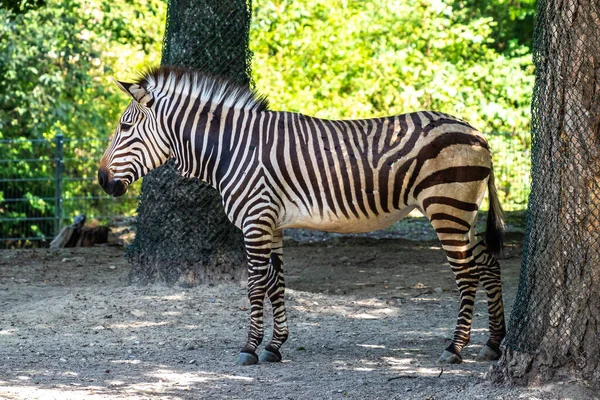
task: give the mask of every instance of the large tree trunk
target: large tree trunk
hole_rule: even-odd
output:
[[[223,211],[219,194],[207,184],[182,178],[176,173],[172,162],[149,173],[143,181],[136,237],[129,254],[133,267],[129,278],[134,283],[165,282],[169,284],[178,283],[188,286],[219,280],[242,280],[246,270],[246,261],[241,232],[230,223]],[[226,76],[241,84],[248,85],[250,81],[248,40],[250,17],[250,4],[244,0],[170,0],[162,59],[162,64],[192,67],[217,75]]]
[[[504,354],[490,376],[494,381],[524,384],[555,380],[583,379],[594,389],[600,389],[600,112],[600,8],[596,0],[540,0],[534,46],[534,60],[537,69],[532,110],[533,165],[532,170],[533,181],[528,213],[526,241],[519,290],[512,314]]]

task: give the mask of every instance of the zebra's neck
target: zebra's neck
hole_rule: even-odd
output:
[[[255,120],[259,112],[226,107],[212,103],[200,103],[197,107],[191,106],[189,111],[182,111],[184,115],[172,115],[165,118],[167,126],[172,126],[170,138],[177,170],[183,176],[189,178],[196,178],[209,183],[219,191],[223,190],[224,179],[230,179],[231,161],[234,156],[240,154],[245,154],[253,145],[252,129],[247,129],[251,121]]]

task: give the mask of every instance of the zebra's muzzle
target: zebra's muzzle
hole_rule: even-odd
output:
[[[114,197],[121,196],[127,192],[127,185],[120,180],[116,180],[111,177],[110,174],[106,168],[100,168],[98,171],[98,181],[100,185],[106,193]]]

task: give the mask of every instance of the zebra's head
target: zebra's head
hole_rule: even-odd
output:
[[[106,193],[115,197],[125,194],[129,185],[146,174],[151,170],[165,163],[171,155],[171,150],[168,140],[160,135],[154,104],[155,100],[151,88],[135,83],[121,82],[114,80],[118,87],[132,98],[131,102],[120,118],[119,124],[109,146],[106,150],[101,160],[98,172],[98,182]]]

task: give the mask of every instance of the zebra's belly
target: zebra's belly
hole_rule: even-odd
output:
[[[299,228],[317,230],[339,233],[362,233],[369,232],[386,228],[392,225],[406,216],[415,208],[413,207],[408,207],[400,210],[395,210],[389,213],[384,213],[378,216],[358,218],[352,216],[349,219],[344,216],[337,216],[332,213],[328,213],[322,217],[319,215],[298,215],[288,219],[288,222],[284,223],[280,228]]]

